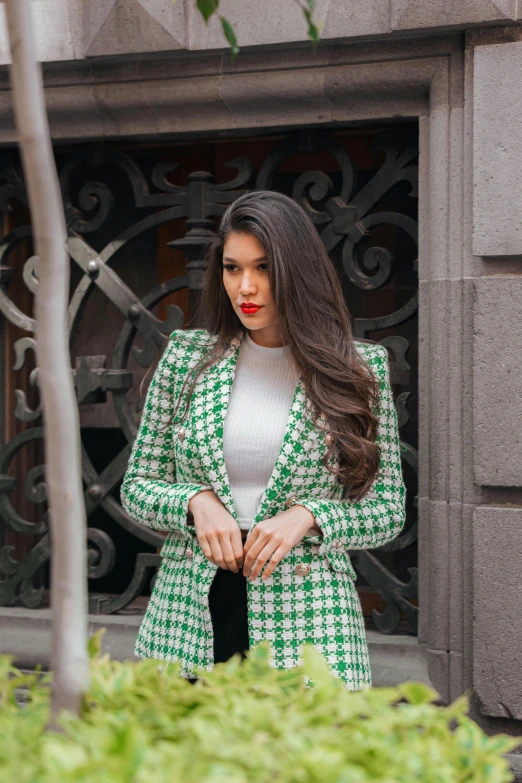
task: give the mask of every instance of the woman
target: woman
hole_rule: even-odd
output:
[[[228,207],[209,253],[199,315],[207,329],[175,330],[153,376],[122,489],[122,503],[129,514],[143,524],[169,533],[162,548],[163,559],[135,647],[137,656],[181,661],[183,676],[193,677],[199,667],[206,669],[263,640],[270,640],[271,665],[286,669],[300,664],[302,643],[311,642],[322,652],[334,673],[354,691],[372,684],[361,606],[354,583],[356,577],[347,550],[373,548],[389,542],[400,532],[405,520],[405,489],[401,469],[397,419],[390,386],[387,350],[378,344],[354,340],[338,277],[312,222],[301,207],[286,196],[266,190],[244,194]]]

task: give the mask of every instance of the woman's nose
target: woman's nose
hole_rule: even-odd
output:
[[[242,278],[240,286],[240,295],[246,295],[247,293],[251,293],[255,290],[255,286],[253,281],[248,278]]]

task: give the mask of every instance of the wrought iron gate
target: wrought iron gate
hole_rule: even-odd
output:
[[[119,503],[118,491],[137,428],[138,410],[137,382],[156,355],[166,335],[186,322],[183,309],[171,299],[188,293],[188,311],[202,284],[202,252],[226,206],[248,189],[281,189],[303,206],[312,219],[340,275],[357,336],[375,338],[390,349],[408,495],[408,521],[401,537],[378,550],[352,553],[360,580],[383,598],[381,610],[372,612],[376,628],[389,633],[401,627],[417,630],[416,507],[417,454],[416,449],[417,253],[417,130],[411,126],[356,132],[304,131],[257,139],[270,146],[262,161],[240,156],[223,162],[236,173],[224,182],[207,171],[192,170],[183,184],[176,184],[176,148],[169,153],[174,162],[158,162],[167,147],[126,149],[116,144],[83,145],[59,155],[61,184],[68,228],[72,275],[69,321],[76,391],[83,420],[82,452],[89,548],[90,610],[98,614],[122,611],[146,590],[158,564],[163,535],[139,525],[128,517]],[[25,387],[16,389],[14,415],[22,424],[0,450],[0,599],[2,605],[45,606],[50,548],[44,475],[39,445],[43,436],[37,395],[38,371],[34,365],[34,320],[21,303],[22,282],[14,283],[18,272],[27,293],[36,291],[35,262],[30,251],[31,228],[27,220],[27,196],[15,152],[6,154],[0,164],[0,208],[8,227],[0,246],[0,308],[14,352],[14,368],[25,380]],[[151,265],[133,286],[133,271],[154,248],[153,235],[163,251],[181,258],[185,268],[146,290]],[[94,453],[92,427],[102,417],[110,421],[106,447]],[[78,336],[87,331],[101,351],[84,354],[78,350]],[[118,314],[107,321],[91,303],[104,297]],[[160,228],[178,226],[169,242],[157,238]],[[120,531],[125,531],[125,563],[118,563]],[[20,454],[29,448],[30,456],[21,466]],[[300,169],[287,163],[301,159]]]

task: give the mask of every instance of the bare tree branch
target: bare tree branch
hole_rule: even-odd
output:
[[[69,291],[69,260],[66,246],[67,236],[61,196],[54,159],[45,105],[41,68],[36,59],[30,4],[30,0],[5,0],[12,64],[10,71],[16,121],[31,212],[36,251],[39,257],[37,269],[39,281],[35,305],[37,325],[36,329],[40,392],[44,410],[46,478],[48,498],[51,512],[52,556],[51,592],[52,622],[52,668],[53,672],[52,727],[57,728],[56,718],[61,708],[77,712],[81,697],[88,685],[87,630],[86,528],[81,471],[79,419],[72,377],[66,320]]]

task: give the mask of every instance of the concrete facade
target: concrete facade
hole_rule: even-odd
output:
[[[34,0],[34,17],[39,57],[44,62],[75,60],[105,56],[131,55],[141,53],[170,52],[181,49],[192,51],[209,51],[228,47],[219,19],[213,16],[207,26],[195,6],[195,0]],[[316,0],[316,16],[322,20],[321,38],[324,42],[423,32],[471,28],[476,26],[516,24],[522,17],[519,0],[461,0],[457,3],[440,0],[350,0]],[[307,41],[306,22],[295,3],[267,0],[263,4],[263,13],[259,13],[259,4],[254,0],[221,0],[219,10],[234,25],[240,46],[245,47],[295,43]],[[2,9],[0,7],[0,63],[10,62]]]
[[[475,79],[474,84],[473,201],[474,218],[473,229],[473,255],[488,257],[516,255],[520,254],[520,237],[522,233],[522,214],[511,207],[522,202],[522,157],[518,132],[522,74],[522,61],[519,42],[480,46],[475,53],[474,62]]]
[[[216,20],[206,27],[190,3],[171,5],[170,0],[95,0],[39,0],[38,25],[52,10],[64,27],[59,47],[39,32],[42,57],[54,65],[45,69],[47,101],[55,141],[104,138],[157,139],[254,130],[418,117],[420,133],[419,370],[420,434],[420,632],[415,655],[404,646],[394,675],[388,667],[385,682],[404,679],[404,661],[410,653],[417,669],[420,650],[431,682],[446,702],[468,690],[472,697],[472,715],[489,730],[522,734],[522,699],[518,675],[522,651],[522,622],[517,611],[522,579],[516,569],[522,558],[522,200],[521,196],[522,100],[522,10],[515,0],[448,3],[441,0],[356,0],[347,12],[342,0],[318,2],[318,16],[324,20],[323,42],[313,53],[297,8],[267,0],[260,20],[254,3],[224,0],[221,13],[235,23],[242,52],[232,64]],[[6,68],[0,74],[0,144],[11,145],[15,140]],[[4,39],[0,34],[0,58],[8,62]]]
[[[522,597],[522,582],[520,578],[519,557],[522,544],[522,508],[475,507],[473,518],[473,596],[475,620],[473,634],[473,680],[478,700],[482,711],[500,718],[522,720],[522,682],[519,675],[522,664],[522,646],[520,642],[520,627],[517,621],[515,608]],[[496,544],[490,545],[493,531]],[[510,598],[509,603],[504,599],[507,594]]]

